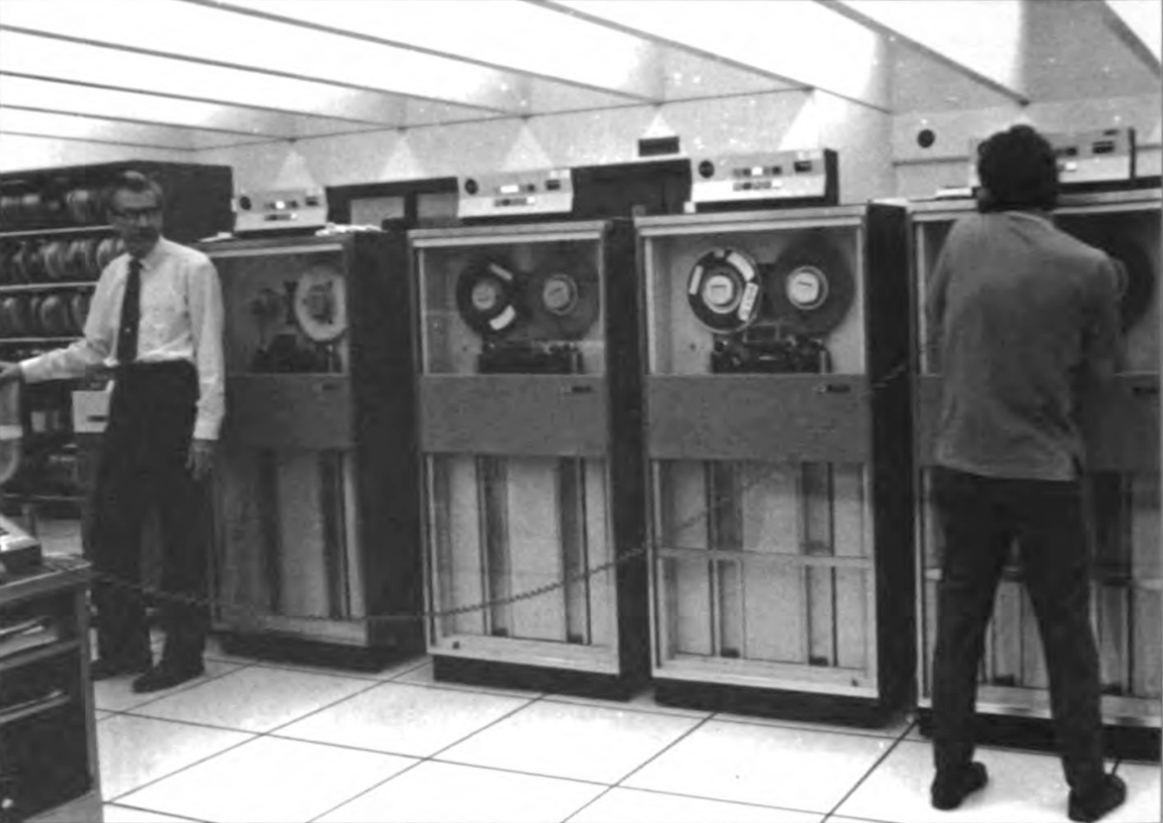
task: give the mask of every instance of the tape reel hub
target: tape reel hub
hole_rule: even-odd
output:
[[[824,272],[815,266],[805,265],[794,270],[787,277],[785,283],[785,289],[788,300],[792,305],[801,310],[812,310],[821,307],[827,299],[829,291],[828,279]]]

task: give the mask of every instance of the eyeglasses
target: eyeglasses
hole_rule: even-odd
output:
[[[120,209],[110,209],[111,218],[126,222],[134,222],[142,218],[149,220],[156,218],[162,211],[160,207],[147,207],[149,208],[119,210]]]

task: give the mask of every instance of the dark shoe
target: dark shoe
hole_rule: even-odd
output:
[[[151,668],[133,682],[132,688],[135,693],[147,693],[167,689],[201,676],[204,672],[202,661],[196,663],[179,665],[163,663]]]
[[[150,668],[150,660],[143,660],[135,662],[118,660],[110,658],[100,658],[90,663],[90,680],[98,681],[129,674],[139,674],[146,671]]]
[[[957,808],[967,796],[985,786],[988,779],[986,767],[981,762],[972,762],[967,767],[951,777],[939,774],[934,780],[931,789],[931,803],[933,807],[942,810],[952,810]]]
[[[1113,774],[1107,774],[1097,789],[1084,796],[1071,791],[1068,802],[1068,816],[1073,821],[1083,821],[1087,823],[1098,820],[1124,802],[1126,795],[1126,786],[1124,780]]]

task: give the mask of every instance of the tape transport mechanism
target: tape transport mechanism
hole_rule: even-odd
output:
[[[492,337],[504,334],[512,329],[520,318],[516,297],[521,287],[521,280],[511,267],[499,261],[482,257],[474,260],[460,273],[456,287],[456,302],[459,313],[469,327],[484,337]]]
[[[763,285],[757,265],[751,257],[739,250],[727,248],[714,248],[700,256],[690,273],[688,280],[688,302],[697,319],[713,332],[726,333],[740,330],[751,324],[759,314]]]

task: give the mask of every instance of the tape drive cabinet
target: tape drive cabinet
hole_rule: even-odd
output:
[[[1126,365],[1111,388],[1081,411],[1088,454],[1087,486],[1093,518],[1092,618],[1100,653],[1104,720],[1110,727],[1107,738],[1130,754],[1144,746],[1157,759],[1163,674],[1160,547],[1159,412],[1159,303],[1161,194],[1157,178],[1109,192],[1063,194],[1053,219],[1060,228],[1121,261],[1127,277],[1122,285],[1121,309]],[[930,502],[934,434],[940,400],[941,366],[924,350],[926,286],[954,220],[975,208],[971,201],[914,203],[911,216],[917,309],[914,325],[919,373],[915,380],[915,440],[918,492],[918,691],[923,727],[928,723],[931,694],[930,673],[936,634],[936,601],[942,557],[941,537]],[[979,681],[978,713],[989,718],[983,728],[1002,737],[1050,740],[1048,677],[1031,602],[1023,586],[1016,550],[999,586]]]
[[[644,386],[649,514],[652,668],[657,700],[665,703],[876,726],[906,699],[910,667],[909,607],[901,604],[911,586],[907,415],[907,270],[903,208],[873,205],[705,213],[636,219],[644,287],[642,320],[647,361]]]
[[[437,679],[488,682],[626,697],[645,673],[645,560],[630,553],[641,543],[641,507],[635,408],[637,364],[633,241],[629,221],[561,221],[571,211],[571,176],[566,171],[521,173],[462,181],[461,216],[476,219],[476,226],[411,231],[421,364],[418,391],[429,605],[428,643]]]
[[[423,647],[419,620],[367,620],[369,616],[420,612],[422,606],[412,387],[413,366],[408,301],[406,242],[403,233],[359,232],[341,236],[234,240],[203,244],[220,274],[224,300],[227,409],[215,493],[214,621],[229,645],[256,653],[330,661],[364,668]]]

